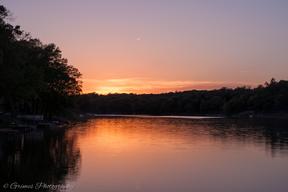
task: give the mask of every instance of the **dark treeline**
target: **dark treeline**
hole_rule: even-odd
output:
[[[83,112],[102,114],[140,114],[163,115],[188,115],[211,114],[235,114],[244,112],[263,113],[284,112],[288,112],[288,81],[282,80],[278,82],[273,79],[269,83],[265,83],[265,85],[261,85],[256,88],[242,87],[236,88],[234,89],[224,88],[216,90],[197,90],[159,94],[144,94],[140,95],[132,94],[117,94],[99,95],[94,93],[81,95],[77,99],[78,108]]]
[[[54,44],[43,44],[40,40],[33,38],[27,33],[21,30],[20,26],[14,26],[9,23],[10,13],[4,6],[0,5],[0,111],[8,112],[12,114],[42,114],[48,117],[54,114],[59,113],[68,106],[70,105],[71,96],[79,94],[81,91],[81,83],[79,80],[80,74],[78,70],[72,66],[68,64],[67,60],[62,57],[60,49]]]

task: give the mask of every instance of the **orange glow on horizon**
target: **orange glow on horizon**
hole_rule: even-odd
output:
[[[233,83],[221,82],[199,81],[163,81],[147,79],[135,78],[124,78],[122,79],[106,79],[102,80],[90,79],[83,79],[83,93],[89,93],[93,92],[105,95],[111,93],[130,93],[141,94],[173,92],[177,91],[194,90],[207,90],[216,89],[224,87],[233,88],[239,86],[245,86],[248,84],[242,83]],[[257,84],[252,84],[253,87]]]

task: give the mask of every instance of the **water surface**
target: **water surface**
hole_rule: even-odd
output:
[[[6,134],[0,133],[0,179],[1,185],[14,182],[27,185],[39,183],[56,184],[63,185],[62,191],[125,192],[135,191],[152,192],[219,192],[288,192],[288,125],[286,121],[274,120],[243,120],[204,118],[197,119],[193,118],[178,118],[122,117],[105,117],[97,117],[84,123],[77,124],[67,129],[59,129],[39,130],[32,133]],[[45,191],[57,191],[48,187]]]

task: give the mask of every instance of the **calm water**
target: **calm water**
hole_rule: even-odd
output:
[[[17,191],[9,188],[18,187],[18,191],[63,191],[88,192],[133,192],[137,191],[148,192],[288,192],[288,123],[280,120],[245,120],[211,119],[152,118],[148,117],[98,117],[85,123],[80,123],[68,129],[59,129],[39,130],[33,133],[19,134],[0,133],[0,191]],[[49,186],[44,184],[54,184]]]

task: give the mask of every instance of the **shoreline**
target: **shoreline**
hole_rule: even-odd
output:
[[[263,119],[261,118],[270,119],[287,119],[288,121],[288,113],[281,112],[269,113],[258,113],[242,112],[240,113],[231,115],[217,114],[213,114],[185,115],[159,115],[139,114],[95,114],[87,113],[88,119],[90,118],[97,117],[129,117],[150,118],[159,118],[188,119],[225,119],[225,118],[229,119],[233,118],[238,119]]]
[[[146,118],[161,118],[178,119],[214,119],[225,118],[224,116],[216,115],[217,116],[203,115],[149,115],[131,114],[91,114],[93,118],[94,117],[129,117]]]
[[[281,112],[269,113],[259,113],[243,112],[236,114],[227,116],[222,114],[206,115],[200,114],[202,115],[160,115],[138,114],[99,114],[83,113],[79,113],[76,118],[75,116],[72,118],[62,117],[58,116],[51,120],[31,121],[33,122],[26,121],[22,119],[14,118],[9,117],[9,118],[1,116],[0,127],[0,133],[12,133],[25,132],[29,132],[40,129],[59,128],[63,128],[68,127],[76,123],[85,122],[90,119],[105,117],[112,117],[135,118],[152,118],[175,119],[185,119],[198,120],[221,119],[271,119],[288,120],[288,113]]]

